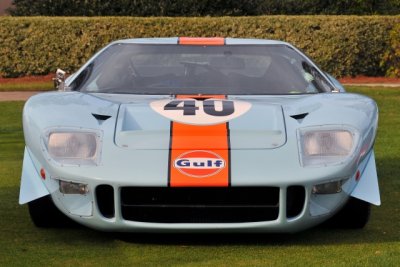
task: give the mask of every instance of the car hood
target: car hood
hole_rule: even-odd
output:
[[[164,109],[166,104],[176,99],[175,97],[156,95],[89,94],[77,92],[50,92],[36,95],[28,100],[24,109],[24,131],[36,133],[40,136],[29,135],[29,139],[37,140],[47,129],[60,127],[96,129],[104,132],[109,141],[118,147],[130,149],[169,149],[169,143],[171,132],[171,126],[182,123],[181,119],[165,114],[160,110]],[[297,140],[296,131],[300,128],[324,125],[351,125],[364,135],[377,121],[377,107],[374,101],[367,97],[355,94],[343,93],[329,94],[271,96],[227,96],[227,100],[233,101],[239,112],[235,112],[223,119],[218,116],[208,117],[212,124],[226,124],[232,149],[272,149],[284,146],[294,136]],[[195,121],[187,125],[195,125],[204,137],[205,131],[200,130],[208,126]],[[199,106],[197,112],[201,112],[205,105],[198,102],[194,103]],[[183,132],[175,137],[182,140],[188,136]],[[214,133],[209,135],[210,140],[217,137]],[[220,107],[216,101],[215,111],[219,111]],[[177,113],[183,114],[178,105]]]
[[[213,162],[217,160],[212,154],[219,154],[230,167],[231,177],[231,185],[265,185],[277,181],[281,184],[291,184],[294,172],[298,182],[320,179],[322,170],[327,179],[334,177],[345,177],[355,171],[355,160],[346,165],[341,164],[323,168],[303,168],[299,162],[298,131],[307,127],[335,126],[348,125],[360,133],[360,143],[368,139],[376,128],[377,116],[377,108],[375,102],[370,98],[354,94],[342,93],[335,93],[309,95],[269,96],[228,96],[226,99],[251,104],[250,108],[229,118],[226,122],[218,124],[228,126],[223,134],[229,145],[219,150],[214,141],[223,133],[206,134],[202,127],[212,127],[212,125],[194,126],[202,136],[201,140],[202,144],[192,143],[190,149],[181,149],[177,143],[192,136],[176,130],[175,125],[182,125],[157,112],[157,105],[164,108],[166,103],[159,101],[173,101],[176,97],[103,94],[89,94],[77,92],[51,92],[34,95],[25,103],[23,119],[26,146],[33,156],[38,171],[42,167],[61,177],[76,177],[77,181],[84,177],[108,181],[112,178],[115,183],[133,185],[168,186],[168,173],[177,158],[204,158],[205,156],[183,154],[188,150],[192,151],[200,149],[209,151],[207,158]],[[54,130],[76,131],[81,129],[92,130],[101,133],[101,160],[98,166],[60,166],[47,158],[43,150],[43,141],[47,132]],[[275,149],[272,137],[277,141]],[[171,146],[171,140],[179,141]],[[221,111],[217,104],[215,111]],[[247,107],[241,103],[239,107]]]
[[[190,143],[190,149],[204,149],[204,147],[197,147],[195,142],[199,137],[204,139],[215,140],[229,136],[230,142],[230,149],[273,149],[284,145],[286,141],[285,122],[281,104],[252,99],[217,99],[199,100],[188,98],[178,100],[171,97],[164,97],[156,98],[150,97],[127,103],[122,103],[119,110],[115,134],[115,144],[120,147],[131,149],[169,149],[169,143],[172,134],[171,129],[175,124],[188,125],[189,130],[175,131],[173,137],[177,144],[174,148],[181,149],[187,149],[186,145]],[[226,124],[228,131],[219,131],[207,130],[208,126]],[[189,110],[190,115],[184,115],[183,105],[194,105],[197,109],[192,112]],[[215,106],[214,112],[209,115],[203,111],[210,102]],[[227,115],[223,114],[223,104],[230,105],[235,109]],[[170,111],[166,107],[170,104]],[[221,146],[214,149],[223,149]]]

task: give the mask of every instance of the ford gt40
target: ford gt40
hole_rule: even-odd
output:
[[[27,203],[33,223],[40,227],[58,226],[70,220],[92,228],[107,231],[148,232],[295,232],[326,222],[339,227],[363,228],[369,219],[370,204],[380,205],[380,199],[373,147],[377,129],[378,113],[376,102],[368,97],[347,92],[336,79],[321,70],[303,53],[288,43],[270,40],[221,38],[183,38],[132,39],[116,41],[102,49],[77,71],[65,79],[65,72],[58,70],[55,80],[58,91],[39,94],[30,98],[25,105],[23,115],[25,146],[19,203]]]

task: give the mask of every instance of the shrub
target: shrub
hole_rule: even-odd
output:
[[[386,68],[386,75],[390,77],[399,77],[400,79],[400,24],[398,23],[397,23],[390,33],[390,43],[388,46],[387,50],[384,55],[381,65],[385,70]]]
[[[182,36],[214,36],[277,39],[292,43],[307,53],[325,70],[336,76],[368,75],[373,76],[385,74],[391,63],[384,65],[380,64],[387,48],[391,42],[389,33],[395,25],[400,23],[400,17],[385,16],[381,17],[375,16],[362,17],[356,16],[261,16],[257,17],[226,17],[180,18],[161,17],[153,18],[121,17],[19,17],[0,17],[0,74],[4,77],[14,77],[26,75],[40,75],[55,71],[58,66],[72,73],[101,47],[114,40],[126,38]]]
[[[400,0],[326,0],[247,0],[243,1],[235,0],[138,0],[134,1],[128,0],[42,0],[14,0],[15,8],[11,10],[11,14],[17,16],[36,16],[40,15],[45,16],[225,16],[264,15],[305,15],[318,14],[347,15],[400,14]]]

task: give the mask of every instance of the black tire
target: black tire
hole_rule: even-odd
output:
[[[363,229],[368,222],[370,217],[371,205],[370,203],[360,200],[356,198],[350,197],[349,201],[345,205],[340,211],[327,221],[323,224],[331,228],[354,229]]]
[[[28,203],[28,206],[30,217],[35,226],[41,228],[54,228],[71,227],[77,224],[62,213],[54,204],[50,196],[48,195],[35,200]]]

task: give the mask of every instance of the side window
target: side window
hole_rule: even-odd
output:
[[[338,92],[344,92],[346,91],[342,84],[339,81],[329,74],[325,72],[325,73],[332,83],[334,84],[335,88],[336,89],[340,91]]]
[[[302,65],[303,69],[305,74],[304,73],[304,78],[309,82],[315,86],[315,87],[320,89],[320,91],[325,92],[331,92],[333,88],[332,87],[315,67],[311,65],[307,62],[303,60]]]
[[[93,63],[92,63],[83,70],[74,80],[71,84],[71,86],[70,84],[71,90],[76,91],[80,90],[81,86],[85,83],[88,78],[89,77],[93,67]]]

